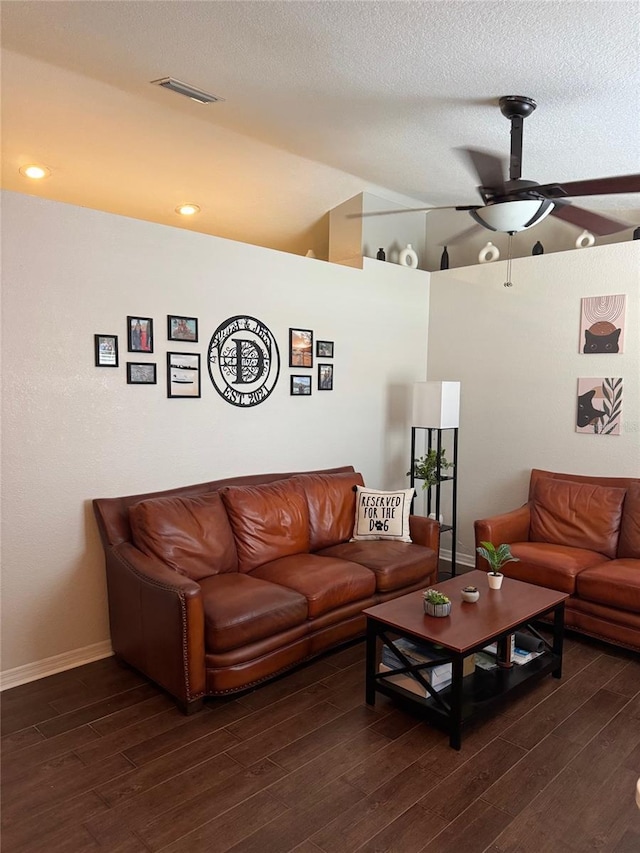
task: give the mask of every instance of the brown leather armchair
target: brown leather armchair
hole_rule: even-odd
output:
[[[565,608],[565,623],[568,628],[635,650],[640,650],[640,478],[612,478],[565,474],[533,469],[531,473],[528,503],[514,510],[475,522],[476,548],[483,540],[497,544],[508,543],[517,562],[507,563],[501,570],[510,577],[570,593]],[[487,571],[486,561],[476,553],[476,567]]]

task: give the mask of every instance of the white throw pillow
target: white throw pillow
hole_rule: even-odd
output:
[[[410,542],[409,525],[409,518],[412,499],[415,493],[414,488],[392,491],[383,491],[357,486],[354,532],[352,541],[359,540],[392,540]]]

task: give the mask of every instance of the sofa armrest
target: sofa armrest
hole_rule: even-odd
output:
[[[175,572],[159,560],[147,556],[127,542],[108,549],[106,562],[112,646],[116,655],[149,677],[175,697],[184,710],[192,710],[205,691],[204,613],[200,586],[194,581]]]
[[[510,544],[517,542],[528,541],[530,524],[530,507],[528,503],[515,510],[474,522],[476,548],[484,541],[492,542],[496,546],[503,543]],[[476,552],[476,568],[488,572],[488,566],[485,560]]]
[[[410,531],[410,535],[412,542],[432,549],[437,556],[439,556],[440,536],[440,524],[435,520],[427,517],[415,515],[409,516]]]

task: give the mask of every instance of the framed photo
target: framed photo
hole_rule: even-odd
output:
[[[327,390],[333,390],[333,364],[318,364],[318,388],[320,391]]]
[[[127,384],[157,384],[157,372],[155,363],[141,363],[127,362]]]
[[[198,342],[198,322],[197,318],[174,315],[168,315],[168,340],[173,341]]]
[[[289,367],[296,367],[311,368],[313,365],[313,332],[309,330],[289,328]]]
[[[150,318],[127,316],[128,340],[128,352],[153,352],[153,320]]]
[[[172,398],[197,398],[201,397],[200,384],[200,354],[172,352],[167,352],[167,397]]]
[[[290,380],[291,380],[290,393],[293,396],[300,396],[311,395],[312,389],[311,375],[291,375]]]
[[[108,335],[94,334],[95,367],[118,367],[119,363],[118,352],[118,337],[115,335]]]
[[[316,356],[320,358],[334,358],[334,341],[324,341],[318,340],[316,343]]]

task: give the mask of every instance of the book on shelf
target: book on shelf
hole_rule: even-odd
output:
[[[394,641],[394,645],[401,651],[411,664],[421,664],[439,660],[442,656],[437,650],[425,645],[415,643],[410,640],[403,638]],[[444,682],[450,682],[452,677],[452,662],[447,662],[428,667],[420,670],[422,675],[432,686],[437,687]],[[404,663],[385,645],[382,650],[381,663],[391,670],[403,667]],[[463,661],[463,678],[475,671],[475,655],[469,655]],[[411,678],[412,682],[417,683],[410,675],[403,673],[403,677]]]
[[[515,664],[522,665],[529,662],[544,653],[542,651],[538,652],[522,649],[516,646],[513,651],[512,656],[512,660]]]
[[[393,684],[417,695],[423,698],[429,698],[430,695],[426,688],[409,674],[401,674],[397,675],[389,675],[385,680]],[[439,692],[451,684],[451,677],[440,681],[436,684],[429,682],[435,690]],[[386,673],[392,671],[392,667],[387,666],[383,663],[380,663],[378,669],[379,673]]]

